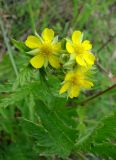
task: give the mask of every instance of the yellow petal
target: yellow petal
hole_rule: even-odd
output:
[[[93,65],[95,60],[95,56],[91,53],[89,52],[87,52],[83,54],[83,56],[87,64],[92,65]]]
[[[73,45],[69,42],[66,43],[66,48],[69,53],[74,53],[74,49]]]
[[[91,45],[90,41],[86,40],[82,43],[82,45],[85,51],[86,50],[91,50],[92,48],[92,43]]]
[[[70,98],[73,98],[78,96],[80,92],[80,89],[76,86],[72,86],[68,94]]]
[[[79,65],[83,66],[86,66],[86,63],[83,57],[83,55],[77,55],[76,57],[76,61]]]
[[[50,42],[53,40],[54,36],[54,31],[51,29],[45,28],[43,32],[42,33],[42,38],[45,40],[43,41]]]
[[[74,31],[72,35],[72,39],[73,43],[77,44],[81,42],[82,40],[82,32],[78,31]]]
[[[44,64],[44,59],[43,55],[39,54],[39,55],[33,57],[30,61],[31,65],[35,68],[38,69],[36,68],[41,68]]]
[[[54,52],[58,53],[61,49],[61,43],[59,42],[57,43],[56,43],[52,45],[53,49]]]
[[[84,66],[80,66],[82,65],[78,66],[78,67],[77,71],[81,73],[81,74],[88,73],[86,72],[90,71],[91,67],[91,65],[86,65],[86,67]]]
[[[91,88],[93,85],[93,83],[89,81],[85,80],[84,79],[81,83],[82,87],[87,88]]]
[[[71,71],[67,73],[65,77],[65,81],[70,81],[74,75],[74,72]]]
[[[28,36],[26,41],[25,42],[26,46],[32,49],[37,48],[39,48],[41,44],[40,40],[35,36],[29,35],[31,36]]]
[[[59,69],[60,65],[58,57],[54,55],[51,55],[49,58],[49,62],[52,67],[57,69],[58,67]]]
[[[70,84],[71,83],[68,82],[64,83],[64,84],[61,88],[59,92],[61,94],[67,91],[70,85]]]

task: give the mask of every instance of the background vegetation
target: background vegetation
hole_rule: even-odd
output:
[[[90,160],[106,159],[110,158],[114,160],[116,159],[116,117],[115,110],[116,104],[115,100],[116,94],[116,90],[114,89],[85,104],[84,106],[77,105],[80,101],[101,91],[116,83],[116,62],[115,64],[116,58],[116,1],[114,0],[36,0],[0,0],[0,80],[0,160],[52,160],[62,159],[73,160],[81,159]],[[85,38],[89,39],[93,44],[93,51],[97,57],[94,83],[95,85],[92,90],[88,91],[83,95],[72,100],[68,100],[64,97],[59,97],[52,92],[60,87],[58,81],[53,75],[49,79],[49,83],[51,92],[54,98],[54,102],[50,98],[49,91],[46,91],[45,84],[33,83],[33,79],[38,80],[38,72],[32,73],[31,69],[26,67],[27,59],[20,47],[18,51],[13,44],[13,39],[24,41],[28,34],[33,34],[35,27],[39,34],[46,27],[53,28],[61,37],[69,35],[75,29],[83,31]],[[74,143],[76,139],[76,149],[73,149]],[[46,102],[49,107],[48,110],[45,106]],[[67,104],[71,106],[69,107],[63,106]],[[14,42],[16,47],[18,43]],[[42,125],[38,126],[39,125],[42,121]],[[96,126],[95,130],[92,129]]]

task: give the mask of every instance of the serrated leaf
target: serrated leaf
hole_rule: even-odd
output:
[[[64,119],[59,116],[58,112],[50,110],[42,103],[38,102],[36,108],[40,118],[40,122],[39,124],[35,124],[31,122],[27,121],[23,121],[22,125],[24,125],[24,127],[30,136],[32,136],[36,137],[38,145],[39,146],[43,148],[43,153],[47,155],[54,155],[54,154],[64,158],[65,157],[67,157],[71,152],[74,147],[75,142],[77,135],[77,131],[74,129],[70,127],[65,123]]]
[[[77,147],[81,149],[82,150],[91,152],[98,155],[102,157],[108,158],[110,157],[115,158],[116,156],[116,125],[116,112],[113,113],[113,114],[107,117],[100,121],[96,127],[95,127],[93,131],[78,141]]]
[[[17,49],[23,53],[30,51],[29,50],[26,46],[24,42],[15,40],[16,39],[12,39],[12,41],[14,45]]]

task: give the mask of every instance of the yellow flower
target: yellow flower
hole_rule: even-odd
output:
[[[93,65],[95,60],[95,56],[91,53],[92,45],[90,42],[91,41],[86,40],[82,42],[83,34],[79,31],[74,31],[72,35],[72,41],[67,40],[66,47],[67,51],[70,53],[74,60],[75,58],[76,60],[76,61],[79,65],[84,66],[89,66]]]
[[[68,96],[71,98],[76,97],[79,95],[81,89],[87,89],[92,87],[93,85],[93,83],[88,80],[87,79],[86,71],[79,69],[75,71],[71,71],[67,73],[64,80],[63,85],[61,88],[59,93],[61,94],[65,92],[68,92]]]
[[[48,65],[48,61],[49,62],[51,66],[55,68],[59,68],[60,66],[58,55],[58,54],[61,49],[61,45],[59,41],[58,43],[58,37],[54,37],[54,31],[51,29],[45,28],[43,32],[42,33],[41,38],[38,34],[38,36],[34,36],[32,35],[28,36],[26,41],[25,42],[26,46],[30,48],[31,49],[33,50],[30,52],[34,53],[34,57],[30,60],[31,65],[35,68],[41,68],[43,65],[46,66]]]

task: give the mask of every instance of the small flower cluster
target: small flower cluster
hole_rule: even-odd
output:
[[[95,58],[91,51],[92,47],[92,44],[87,40],[82,41],[83,39],[83,34],[79,31],[74,31],[72,35],[72,39],[66,39],[65,51],[65,55],[61,44],[62,43],[58,41],[58,36],[54,37],[54,31],[51,29],[45,28],[40,37],[37,33],[36,36],[31,35],[27,37],[27,40],[25,41],[25,45],[29,48],[31,49],[32,57],[30,60],[31,65],[35,68],[38,69],[42,67],[46,67],[50,64],[53,68],[58,69],[68,68],[67,69],[65,75],[64,81],[62,82],[62,86],[59,92],[61,94],[65,92],[67,92],[69,97],[71,98],[79,96],[80,90],[91,88],[93,84],[90,80],[89,82],[87,74],[91,69],[93,64],[94,64]],[[64,55],[68,57],[68,61],[64,61],[62,60]]]

